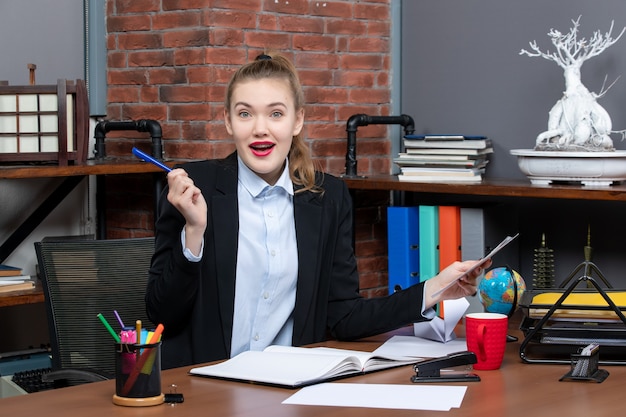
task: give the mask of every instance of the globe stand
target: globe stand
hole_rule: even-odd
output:
[[[511,305],[511,310],[507,316],[509,320],[512,317],[518,305],[518,289],[517,282],[514,275],[512,270],[507,266],[506,268],[509,272],[513,282],[513,301]],[[507,334],[506,339],[506,343],[513,342],[518,342],[518,337],[511,335]]]

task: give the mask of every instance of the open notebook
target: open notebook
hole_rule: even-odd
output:
[[[403,357],[381,356],[374,353],[322,347],[314,348],[308,348],[285,346],[269,346],[263,351],[246,351],[226,361],[216,364],[191,369],[190,374],[195,375],[266,384],[294,388],[329,380],[414,363],[422,359],[415,357]]]

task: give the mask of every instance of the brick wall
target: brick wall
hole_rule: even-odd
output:
[[[108,120],[156,119],[163,128],[165,158],[171,159],[191,159],[224,157],[234,149],[223,125],[223,99],[227,82],[236,68],[254,58],[266,48],[279,50],[291,57],[299,71],[307,100],[305,133],[315,158],[323,170],[338,175],[345,171],[346,122],[352,114],[390,115],[390,0],[342,1],[271,0],[107,0],[107,12]],[[355,193],[357,252],[365,295],[377,295],[386,291],[386,235],[383,209],[388,193]],[[153,233],[151,178],[147,176],[128,177],[107,179],[107,223],[109,237],[145,236]],[[358,128],[358,174],[388,173],[390,169],[388,126],[369,126]],[[150,149],[145,134],[129,132],[112,132],[107,135],[107,156],[128,156],[133,145]]]

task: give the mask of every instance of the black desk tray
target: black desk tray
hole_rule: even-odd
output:
[[[520,328],[524,334],[524,339],[520,346],[520,358],[527,363],[570,364],[572,354],[576,354],[582,346],[597,342],[600,346],[600,355],[599,364],[608,365],[626,365],[626,318],[624,314],[626,306],[617,306],[611,297],[616,293],[625,293],[626,290],[602,289],[592,277],[584,276],[573,282],[566,288],[559,288],[544,290],[530,290],[525,292],[520,301],[520,307],[523,313],[523,317]],[[598,294],[606,301],[606,305],[577,305],[569,303],[563,305],[566,298],[571,294]],[[549,292],[561,294],[554,304],[533,304],[536,295]],[[589,282],[588,288],[573,290],[582,282]]]

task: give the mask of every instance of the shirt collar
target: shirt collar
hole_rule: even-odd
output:
[[[282,173],[274,186],[270,186],[269,184],[250,169],[242,160],[239,155],[237,157],[238,163],[239,181],[250,194],[254,197],[258,197],[266,188],[279,187],[285,190],[289,195],[293,196],[294,193],[293,186],[289,173],[289,161],[287,159]]]

